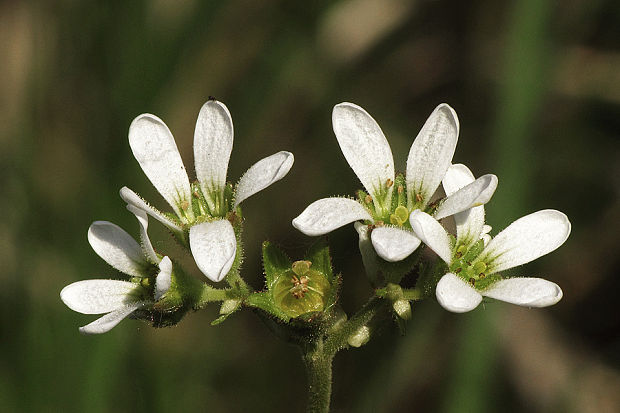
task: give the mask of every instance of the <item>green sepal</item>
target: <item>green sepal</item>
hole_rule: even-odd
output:
[[[409,273],[418,265],[423,247],[421,244],[414,252],[403,260],[396,262],[388,262],[377,256],[378,266],[385,284],[390,283],[398,284],[402,281],[403,277]]]
[[[220,310],[220,317],[219,317],[211,322],[211,325],[214,326],[218,325],[225,321],[228,317],[239,310],[242,306],[242,299],[229,299],[224,301],[223,300]]]
[[[135,312],[134,317],[149,321],[155,327],[163,327],[175,325],[180,321],[187,312],[191,310],[198,301],[203,288],[203,283],[191,276],[185,273],[180,266],[174,264],[171,279],[171,285],[169,289],[160,299],[151,306]]]
[[[484,248],[484,240],[480,239],[472,245],[464,255],[461,259],[465,262],[471,262],[480,255],[480,254]]]
[[[312,263],[311,266],[313,270],[321,272],[331,284],[334,278],[331,263],[331,259],[327,239],[324,237],[317,240],[309,249],[306,254],[305,258]]]
[[[262,250],[263,258],[263,266],[265,274],[266,284],[267,288],[271,289],[281,273],[291,270],[292,262],[284,252],[274,245],[267,241],[264,241]]]
[[[434,297],[436,286],[439,281],[448,271],[448,265],[442,260],[437,260],[433,263],[428,263],[420,264],[419,269],[419,273],[420,275],[416,284],[416,289],[420,290],[422,294],[422,298]]]
[[[288,323],[291,318],[274,303],[273,297],[270,291],[263,291],[254,293],[247,297],[245,302],[249,306],[259,309],[283,322]]]

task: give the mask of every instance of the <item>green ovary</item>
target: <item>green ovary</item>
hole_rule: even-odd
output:
[[[330,285],[324,275],[317,271],[309,269],[306,265],[307,261],[302,264],[294,263],[292,269],[282,274],[276,282],[273,288],[273,295],[276,305],[289,316],[294,318],[307,313],[314,312],[320,312],[325,308],[326,298],[326,294],[330,289]]]

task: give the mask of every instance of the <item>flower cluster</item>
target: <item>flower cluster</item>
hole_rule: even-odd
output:
[[[90,280],[73,283],[61,290],[61,299],[73,310],[87,314],[109,313],[79,330],[89,334],[106,332],[127,316],[141,309],[152,309],[162,304],[168,312],[187,305],[202,291],[184,291],[187,282],[180,268],[175,272],[170,258],[156,253],[147,235],[147,214],[155,218],[169,229],[180,244],[189,249],[198,267],[207,278],[214,282],[222,281],[227,275],[237,273],[242,258],[241,239],[242,214],[240,204],[248,198],[284,177],[292,167],[294,160],[293,153],[282,151],[262,159],[249,168],[235,185],[226,182],[227,170],[233,144],[233,124],[227,106],[215,100],[208,100],[199,112],[194,135],[194,153],[197,182],[191,183],[172,134],[164,122],[153,114],[142,114],[133,121],[129,130],[129,144],[143,171],[172,209],[174,213],[164,213],[156,209],[127,187],[120,189],[121,198],[127,203],[127,208],[137,216],[141,226],[141,246],[123,230],[110,222],[94,222],[89,229],[88,238],[94,250],[114,268],[129,276],[130,280]],[[179,289],[175,295],[177,299],[163,302],[171,284]]]
[[[439,105],[432,113],[413,142],[408,156],[405,176],[395,174],[391,149],[382,131],[374,119],[362,108],[349,102],[334,107],[332,118],[334,132],[344,156],[366,190],[358,192],[358,199],[338,197],[321,199],[309,205],[292,223],[300,231],[309,236],[321,235],[354,221],[359,237],[359,246],[367,272],[374,283],[381,283],[381,273],[391,271],[387,263],[402,261],[412,254],[423,242],[445,261],[449,270],[436,285],[436,297],[443,307],[454,312],[472,311],[481,301],[483,296],[530,307],[540,307],[554,304],[562,298],[562,291],[556,284],[539,278],[502,278],[499,272],[531,261],[558,248],[570,234],[570,223],[563,213],[553,210],[539,211],[517,220],[493,239],[488,233],[492,229],[484,223],[484,206],[491,198],[497,186],[497,176],[489,174],[476,179],[466,166],[452,163],[459,132],[459,123],[455,111],[446,104]],[[456,238],[448,233],[440,220],[451,216],[456,224]],[[436,195],[441,182],[446,197]],[[411,268],[405,267],[398,280]]]
[[[277,246],[264,242],[265,290],[253,291],[238,274],[243,254],[241,238],[243,219],[240,203],[286,176],[295,161],[291,152],[280,151],[257,162],[234,185],[225,181],[233,143],[233,123],[227,107],[219,101],[209,100],[200,109],[194,135],[195,181],[191,183],[170,130],[162,120],[151,114],[138,115],[129,128],[129,146],[147,177],[173,210],[169,213],[159,211],[126,186],[119,193],[139,222],[141,244],[119,227],[105,220],[92,223],[87,236],[94,251],[114,268],[127,276],[124,280],[101,279],[75,282],[61,290],[61,299],[73,310],[87,314],[106,314],[79,330],[90,334],[107,332],[127,316],[151,320],[155,326],[175,324],[186,311],[200,309],[213,301],[221,301],[220,317],[212,323],[219,323],[243,306],[252,307],[297,341],[314,340],[332,331],[351,346],[360,346],[369,339],[371,328],[362,315],[348,319],[337,303],[342,277],[332,271],[329,247],[323,237],[313,245],[301,260],[291,260]],[[400,322],[411,317],[410,301],[434,294],[441,305],[451,312],[471,311],[486,297],[529,307],[541,307],[554,304],[562,298],[562,290],[553,282],[531,277],[507,277],[501,272],[529,262],[560,247],[570,234],[570,221],[561,211],[543,210],[522,217],[492,238],[491,227],[485,224],[485,208],[499,184],[496,176],[488,173],[476,179],[467,166],[452,163],[459,134],[459,122],[455,111],[445,103],[436,107],[415,138],[408,153],[405,173],[396,173],[391,147],[376,121],[363,108],[348,102],[333,107],[332,126],[343,155],[365,188],[352,197],[329,197],[312,202],[291,224],[307,236],[322,235],[354,222],[364,266],[375,291],[375,300],[387,300]],[[147,233],[149,215],[164,225],[193,258],[199,270],[212,282],[228,281],[229,288],[218,289],[187,275],[169,256],[155,251]],[[440,259],[427,266],[428,255],[413,254],[426,246]],[[400,284],[406,276],[417,277],[417,288],[407,289]],[[454,223],[455,234],[450,234],[447,223]],[[371,305],[365,311],[373,314]]]

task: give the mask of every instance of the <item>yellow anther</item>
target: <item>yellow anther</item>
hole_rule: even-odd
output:
[[[400,184],[397,188],[397,190],[398,194],[402,194],[404,191],[404,187],[401,185]]]
[[[403,221],[399,219],[399,217],[394,214],[391,214],[390,217],[390,223],[393,225],[401,226],[403,223]]]
[[[423,197],[420,193],[416,193],[415,196],[415,198],[418,203],[422,203],[423,201]]]
[[[180,203],[180,206],[182,210],[186,210],[188,209],[190,205],[188,201],[184,200]]]
[[[386,182],[386,187],[389,188],[394,184],[394,181],[388,178]]]
[[[407,208],[405,206],[399,205],[395,210],[394,215],[396,215],[402,223],[406,222],[409,216],[409,212]]]
[[[364,201],[368,204],[370,204],[372,202],[372,198],[371,195],[366,195],[366,198],[365,196]]]

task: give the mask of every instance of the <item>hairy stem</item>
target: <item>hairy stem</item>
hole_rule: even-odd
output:
[[[308,387],[308,394],[307,413],[324,413],[329,412],[331,396],[332,382],[332,363],[334,354],[326,353],[321,341],[308,350],[303,352],[303,360],[306,368]]]

